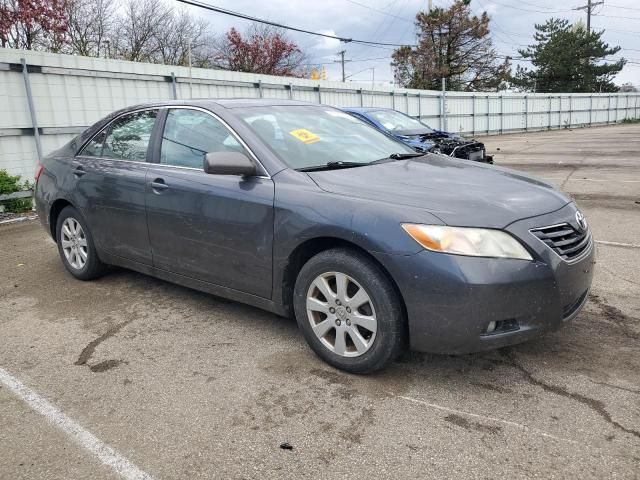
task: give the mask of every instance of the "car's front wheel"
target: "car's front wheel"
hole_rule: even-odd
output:
[[[92,236],[84,219],[78,210],[71,206],[67,206],[61,211],[56,223],[56,239],[60,256],[64,265],[73,276],[81,280],[90,280],[101,276],[106,270],[105,264],[99,259]]]
[[[311,258],[301,269],[296,282],[294,294],[294,306],[297,322],[311,348],[326,362],[338,368],[354,373],[368,373],[381,369],[401,352],[405,342],[405,320],[398,295],[390,281],[378,265],[365,255],[355,250],[341,248],[324,251]]]

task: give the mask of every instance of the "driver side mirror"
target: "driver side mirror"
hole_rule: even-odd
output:
[[[230,175],[253,176],[257,176],[257,169],[255,163],[243,153],[237,152],[230,152],[211,152],[206,154],[204,158],[204,170],[207,174]]]

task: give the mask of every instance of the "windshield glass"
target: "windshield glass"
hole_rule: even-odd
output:
[[[378,131],[364,122],[331,107],[296,105],[274,106],[254,107],[234,109],[234,113],[238,116],[289,166],[295,169],[326,165],[330,162],[345,162],[363,164],[389,157],[392,153],[415,153],[412,149]]]
[[[418,120],[409,116],[393,110],[379,110],[377,111],[371,111],[367,113],[385,127],[388,130],[398,133],[404,131],[411,131],[417,133],[432,133],[434,129],[432,129]]]

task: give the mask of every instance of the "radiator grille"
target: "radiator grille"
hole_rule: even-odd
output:
[[[591,244],[591,235],[588,229],[582,230],[578,230],[569,224],[562,224],[538,228],[531,230],[532,234],[538,238],[562,258],[567,261],[573,260],[579,257]]]

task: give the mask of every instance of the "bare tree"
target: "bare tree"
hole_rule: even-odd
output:
[[[215,42],[210,32],[209,22],[201,18],[193,18],[186,10],[172,11],[165,23],[159,26],[154,34],[154,39],[157,46],[157,51],[153,58],[160,63],[184,66],[188,65],[189,45],[191,48],[193,66],[208,66],[213,57],[209,47]]]
[[[115,10],[115,0],[67,0],[66,7],[66,13],[68,21],[68,28],[66,40],[67,46],[70,53],[86,56],[102,56],[108,53],[107,49],[111,41],[112,30],[114,26]]]
[[[152,62],[156,59],[159,52],[158,37],[158,31],[166,31],[167,26],[171,19],[172,10],[163,2],[156,0],[129,0],[124,6],[123,13],[119,20],[120,25],[115,29],[112,43],[119,57],[127,60],[143,62]]]
[[[184,66],[189,64],[189,50],[191,50],[192,64],[197,67],[210,68],[215,65],[215,59],[218,54],[218,43],[205,19],[193,16],[185,10],[175,9],[174,4],[164,0],[0,0],[0,46],[29,49],[36,49],[97,57],[106,56],[141,62],[161,63]]]

